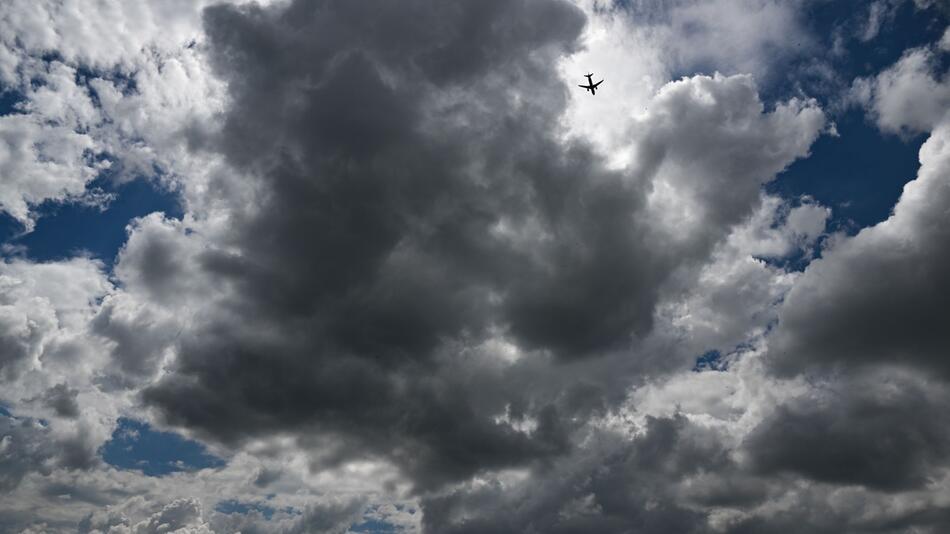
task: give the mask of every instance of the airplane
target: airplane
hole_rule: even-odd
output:
[[[578,85],[581,87],[591,92],[592,96],[596,94],[596,88],[604,81],[603,79],[595,84],[592,80],[593,73],[584,75],[588,78],[588,85]]]

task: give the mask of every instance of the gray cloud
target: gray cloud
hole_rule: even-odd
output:
[[[885,491],[919,489],[931,483],[942,465],[947,463],[950,434],[939,421],[950,399],[944,389],[923,383],[918,379],[890,371],[874,373],[831,384],[827,392],[811,394],[779,407],[776,414],[766,419],[747,439],[756,469],[766,472],[795,472],[815,480],[835,484],[858,484]]]
[[[589,448],[554,469],[536,472],[527,486],[516,489],[499,482],[478,487],[465,487],[424,501],[426,530],[433,532],[631,532],[703,532],[706,519],[702,511],[691,509],[676,494],[675,483],[687,476],[707,469],[719,471],[729,462],[721,445],[714,435],[691,425],[682,416],[669,419],[648,419],[644,435],[630,442],[608,433],[600,435]]]
[[[660,292],[672,274],[701,266],[716,245],[760,203],[759,186],[806,152],[825,122],[821,110],[795,99],[766,113],[750,77],[700,76],[670,84],[655,99],[654,110],[631,136],[640,153],[639,164],[625,171],[612,170],[585,142],[560,139],[558,121],[567,100],[566,88],[550,65],[577,47],[585,16],[573,5],[559,0],[524,0],[519,2],[360,4],[332,1],[300,1],[278,8],[216,6],[205,11],[208,57],[228,86],[231,99],[220,134],[199,144],[224,155],[235,170],[228,186],[212,191],[228,209],[228,228],[206,245],[176,223],[152,217],[137,223],[116,269],[126,284],[171,306],[183,291],[209,294],[177,339],[177,361],[158,382],[144,389],[142,399],[170,423],[232,445],[275,432],[290,432],[322,468],[360,457],[390,460],[421,490],[432,490],[483,471],[536,465],[571,451],[584,418],[603,413],[622,399],[632,380],[687,364],[673,359],[631,357],[629,351],[650,334]],[[499,339],[513,346],[519,360],[511,366],[500,362]],[[229,194],[255,190],[253,205],[241,205]],[[669,218],[678,201],[691,213],[686,222]]]
[[[64,383],[58,384],[47,390],[42,399],[45,405],[53,410],[58,415],[62,417],[75,418],[79,416],[79,407],[76,398],[78,393],[77,389],[70,388]]]
[[[136,64],[135,89],[98,77],[91,137],[115,148],[134,138],[128,169],[179,161],[186,214],[180,222],[155,213],[132,221],[110,285],[96,266],[97,285],[56,302],[64,283],[44,272],[0,280],[0,373],[35,419],[4,418],[0,431],[0,487],[20,494],[0,507],[0,530],[108,532],[342,532],[371,513],[432,532],[938,532],[949,516],[936,488],[947,480],[947,432],[938,424],[948,404],[939,296],[945,293],[944,217],[947,131],[940,116],[945,82],[931,73],[931,55],[912,54],[871,82],[867,103],[882,127],[896,132],[935,128],[922,153],[921,175],[907,189],[891,220],[851,238],[836,236],[805,273],[787,272],[749,257],[811,250],[830,212],[807,199],[794,210],[760,188],[807,150],[825,126],[825,116],[810,99],[763,105],[752,76],[693,76],[666,84],[620,123],[631,163],[621,168],[562,124],[572,99],[556,67],[584,46],[585,14],[565,0],[459,2],[298,0],[270,5],[215,6],[204,11],[204,34],[170,56],[164,48],[146,61],[116,53],[116,62]],[[762,73],[767,49],[782,55],[800,30],[791,2],[682,2],[649,14],[646,2],[632,7],[658,30],[686,36],[670,49],[680,67],[706,62]],[[95,452],[118,417],[139,409],[154,427],[205,440],[230,462],[223,468],[150,478],[104,466]],[[715,347],[730,361],[728,372],[688,373],[697,354]],[[86,94],[65,83],[45,103],[67,98],[75,115]],[[61,54],[109,64],[108,46]],[[391,501],[411,502],[412,510],[378,511]],[[215,509],[221,502],[250,503],[246,511]],[[61,505],[41,514],[36,503]]]
[[[939,114],[931,118],[937,121],[929,137],[920,150],[920,166],[916,179],[907,184],[889,219],[850,238],[839,239],[824,253],[824,257],[810,265],[802,278],[790,292],[780,313],[779,326],[769,347],[774,370],[785,375],[836,367],[885,364],[915,366],[950,379],[950,365],[946,356],[950,335],[945,327],[944,297],[950,290],[950,243],[945,206],[950,200],[944,177],[950,172],[950,151],[946,142],[950,136],[950,120]],[[918,78],[930,74],[916,71],[917,57],[916,53],[907,55],[895,66],[881,74],[881,78],[895,84],[894,78]],[[950,85],[941,81],[940,91],[931,92],[929,83],[916,101],[922,107],[936,107]],[[917,118],[917,108],[900,108],[881,126],[887,129],[889,124],[911,124]]]
[[[48,441],[42,436],[47,432],[33,421],[6,416],[0,416],[0,469],[0,491],[9,492],[16,488],[25,475],[35,470],[49,471],[46,461],[53,457],[54,453]]]
[[[567,90],[549,65],[575,48],[585,17],[573,4],[554,0],[517,2],[364,4],[298,1],[285,8],[217,6],[204,13],[210,60],[229,87],[231,102],[220,137],[202,143],[223,153],[237,172],[222,199],[237,187],[260,191],[253,206],[232,206],[227,233],[205,248],[178,245],[191,237],[154,218],[133,233],[116,269],[126,281],[162,301],[190,274],[194,287],[224,287],[178,340],[179,357],[170,373],[144,391],[143,398],[172,423],[233,444],[258,434],[290,429],[328,465],[363,455],[393,460],[419,487],[432,488],[485,470],[531,464],[570,450],[573,422],[622,398],[631,371],[617,372],[625,350],[650,332],[660,289],[673,271],[701,264],[717,243],[759,203],[758,187],[807,150],[825,121],[819,109],[796,100],[765,114],[750,77],[698,77],[672,84],[658,95],[654,112],[635,137],[643,162],[630,172],[611,171],[588,145],[556,136]],[[484,344],[501,335],[525,355],[508,376]],[[674,191],[695,212],[686,226],[665,219],[672,198],[650,196],[659,187]],[[621,364],[651,374],[680,363],[631,362]],[[587,359],[587,385],[577,383],[574,362]],[[481,355],[466,363],[464,352]]]

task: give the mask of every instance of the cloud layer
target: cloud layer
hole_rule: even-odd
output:
[[[490,0],[475,2],[295,0],[270,4],[169,2],[130,11],[121,1],[94,9],[82,2],[12,3],[0,9],[0,80],[16,101],[0,121],[0,207],[29,232],[43,203],[101,202],[92,180],[150,180],[181,195],[182,218],[156,212],[131,220],[113,268],[89,256],[41,264],[8,247],[0,274],[0,489],[13,497],[0,506],[0,531],[125,533],[421,531],[428,532],[937,532],[949,520],[948,433],[940,421],[950,402],[941,296],[947,293],[950,118],[941,44],[907,50],[895,64],[823,99],[860,108],[886,134],[925,135],[919,166],[887,221],[849,235],[825,230],[832,211],[811,198],[783,198],[765,193],[766,186],[834,129],[828,107],[806,94],[767,100],[760,87],[815,44],[797,2],[741,1],[606,4],[563,0]],[[179,465],[160,478],[106,464],[100,452],[122,417],[139,419],[205,443],[224,465],[200,469]],[[572,89],[575,71],[593,61],[615,76],[593,102]],[[884,4],[868,11],[861,40],[873,41],[887,23]]]

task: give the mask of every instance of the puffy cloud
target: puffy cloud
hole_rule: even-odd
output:
[[[648,418],[643,435],[630,442],[611,434],[595,436],[586,450],[552,470],[535,473],[528,477],[502,477],[475,482],[424,501],[426,532],[521,532],[532,531],[555,532],[628,532],[632,530],[643,532],[702,532],[705,521],[704,513],[692,509],[675,494],[675,481],[707,469],[717,469],[729,459],[713,434],[690,424],[681,416],[671,418]]]
[[[68,358],[69,346],[83,333],[86,323],[94,312],[96,300],[106,294],[111,286],[102,273],[99,263],[83,258],[77,258],[61,263],[36,264],[16,259],[3,261],[0,265],[0,334],[4,348],[0,357],[0,369],[8,384],[25,372],[43,365],[52,370],[71,362],[62,362],[59,357]],[[11,397],[9,388],[5,397]]]
[[[845,485],[856,484],[887,491],[924,487],[935,482],[948,459],[947,448],[950,435],[938,421],[950,398],[945,388],[890,369],[880,372],[862,373],[844,380],[832,382],[827,388],[815,388],[801,398],[794,398],[778,408],[777,413],[767,419],[746,438],[757,470],[769,471],[794,471],[814,480]]]
[[[58,415],[62,417],[75,418],[79,415],[78,405],[76,399],[79,390],[67,387],[66,383],[62,383],[54,386],[46,391],[42,398],[45,405],[50,408]]]
[[[46,190],[27,180],[4,191],[4,208],[26,222],[36,202],[79,200],[105,160],[117,180],[156,175],[180,188],[186,213],[180,221],[156,213],[133,220],[110,279],[88,258],[40,265],[16,258],[0,266],[0,363],[5,382],[0,452],[0,484],[15,494],[0,505],[0,530],[108,532],[344,532],[363,521],[434,532],[867,532],[936,531],[947,516],[946,432],[934,423],[947,404],[938,330],[941,226],[946,131],[936,116],[943,99],[931,52],[911,51],[893,68],[859,85],[882,128],[898,131],[935,130],[921,152],[921,169],[888,222],[851,237],[824,234],[830,211],[808,198],[786,201],[764,194],[761,187],[810,150],[827,118],[811,98],[763,104],[755,80],[767,80],[800,43],[809,47],[796,2],[738,1],[604,4],[555,0],[462,2],[297,0],[272,6],[161,2],[136,10],[106,2],[100,19],[77,16],[91,7],[81,2],[11,3],[0,16],[0,73],[23,95],[9,132],[80,139],[89,148],[63,152]],[[120,415],[140,417],[207,442],[228,465],[156,478],[104,466],[96,454]],[[578,97],[568,84],[592,62],[628,100]],[[900,310],[889,336],[866,335],[866,323],[885,324],[883,303]],[[27,169],[48,161],[27,141],[10,161]],[[721,356],[713,370],[690,371],[698,355],[714,350]],[[695,69],[750,74],[673,77]],[[789,266],[819,253],[804,273]],[[919,98],[929,116],[905,105]],[[824,365],[846,369],[847,375],[828,375]],[[25,40],[6,37],[43,27]],[[119,28],[97,41],[104,24]],[[877,441],[890,427],[901,435]]]
[[[102,167],[94,158],[97,145],[93,139],[68,127],[44,124],[31,115],[15,114],[0,117],[0,139],[3,149],[0,153],[0,175],[3,179],[0,189],[0,207],[30,229],[34,223],[30,213],[30,205],[50,199],[62,200],[82,196],[87,182],[91,181]]]
[[[433,6],[426,3],[359,5],[337,2],[296,2],[278,9],[220,6],[205,11],[210,61],[228,84],[231,102],[221,134],[203,142],[244,172],[230,175],[235,189],[260,191],[253,204],[231,206],[226,226],[205,225],[192,234],[152,218],[134,229],[116,270],[122,282],[172,307],[182,293],[208,292],[177,342],[177,358],[160,380],[144,390],[144,400],[172,423],[235,445],[274,432],[291,432],[322,467],[367,456],[391,462],[421,488],[434,488],[484,470],[520,466],[562,454],[571,447],[572,419],[604,408],[605,395],[621,398],[634,369],[621,373],[611,365],[623,360],[640,373],[654,373],[681,363],[672,359],[655,368],[623,354],[651,332],[660,291],[674,271],[699,268],[722,239],[760,204],[759,187],[807,151],[825,123],[814,102],[793,100],[766,111],[749,76],[695,76],[664,86],[629,132],[636,157],[626,169],[610,169],[588,144],[558,136],[560,110],[566,101],[564,85],[546,65],[576,49],[584,14],[565,1],[525,1]],[[504,344],[521,357],[507,372],[497,351]],[[524,380],[540,372],[550,383],[526,389]],[[587,385],[566,385],[584,371]]]
[[[802,2],[766,0],[718,0],[702,2],[691,0],[680,0],[659,3],[646,0],[630,0],[618,3],[640,25],[649,29],[653,42],[659,41],[668,65],[677,71],[718,70],[730,73],[751,73],[760,78],[767,78],[777,74],[773,69],[781,68],[782,60],[801,51],[801,44],[812,45],[801,14]],[[593,2],[598,5],[606,2]]]
[[[202,521],[202,513],[200,504],[195,499],[179,499],[169,503],[160,510],[144,520],[131,525],[129,519],[120,513],[91,513],[78,524],[78,532],[85,534],[213,534],[207,524]]]
[[[947,292],[947,259],[946,204],[950,199],[945,178],[950,170],[950,123],[939,101],[946,85],[923,69],[930,52],[913,49],[873,81],[872,106],[882,129],[931,130],[920,150],[920,165],[916,178],[907,184],[889,219],[852,235],[831,239],[819,259],[811,263],[789,291],[780,310],[774,333],[769,338],[765,363],[777,376],[805,376],[813,386],[799,395],[791,396],[750,434],[747,444],[754,464],[762,471],[794,473],[829,484],[857,485],[893,493],[921,490],[916,498],[907,498],[903,505],[917,510],[917,520],[908,511],[888,510],[897,517],[888,529],[912,524],[937,525],[945,517],[940,498],[930,493],[947,474],[946,434],[938,414],[946,409],[948,372],[942,295]],[[913,91],[915,102],[933,114],[926,117],[905,105]],[[888,525],[878,517],[872,523]]]
[[[943,120],[919,150],[921,165],[916,179],[908,183],[890,218],[849,238],[840,239],[826,251],[823,258],[812,263],[787,297],[780,316],[780,326],[769,345],[776,368],[785,373],[799,372],[814,367],[846,365],[851,366],[875,365],[880,363],[916,366],[949,377],[944,350],[948,341],[942,324],[943,295],[948,287],[946,213],[943,207],[950,200],[945,178],[950,169],[950,122]]]
[[[186,149],[189,131],[208,126],[210,115],[220,109],[220,89],[199,56],[201,2],[179,1],[152,4],[142,9],[131,10],[120,1],[97,5],[83,0],[63,2],[10,2],[0,10],[0,83],[4,92],[14,96],[14,112],[0,117],[0,208],[16,218],[30,231],[35,223],[34,207],[44,202],[81,202],[101,205],[110,199],[88,186],[92,180],[103,175],[118,182],[142,177],[160,178],[163,184],[173,188],[180,174],[194,167]],[[96,17],[83,16],[91,10],[97,13]]]
[[[853,90],[859,101],[864,101],[874,114],[878,125],[884,131],[911,134],[930,131],[943,121],[950,104],[950,84],[946,79],[946,74],[936,77],[937,61],[933,51],[927,48],[918,48],[907,51],[899,61],[873,78],[856,80]]]
[[[136,524],[131,529],[131,534],[155,534],[164,533],[187,534],[210,534],[211,532],[206,525],[201,522],[201,509],[199,503],[194,500],[180,499],[166,505],[163,509],[144,521]]]
[[[23,0],[14,0],[5,6],[0,19],[3,46],[7,60],[0,71],[6,75],[5,83],[10,83],[29,56],[55,52],[68,62],[85,64],[97,68],[110,69],[117,65],[130,72],[142,58],[141,51],[146,48],[165,49],[175,47],[198,36],[197,16],[206,1],[172,0],[147,5],[138,10],[118,0],[101,3],[84,0],[30,2]],[[98,16],[87,16],[94,11]]]
[[[2,435],[0,442],[0,488],[5,492],[9,492],[16,488],[22,479],[28,472],[39,469],[49,470],[46,463],[54,454],[43,437],[44,429],[35,421],[18,419],[8,416],[0,416],[0,422],[3,426]]]

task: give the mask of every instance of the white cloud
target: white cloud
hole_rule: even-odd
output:
[[[718,74],[714,76],[698,76],[667,84],[657,93],[648,115],[630,130],[640,141],[636,155],[640,168],[657,173],[648,202],[655,217],[663,222],[673,242],[720,232],[746,215],[758,199],[759,188],[796,159],[805,156],[826,123],[824,114],[814,101],[791,100],[777,105],[774,111],[765,112],[752,78],[745,75],[726,77]]]
[[[945,75],[941,76],[935,73],[937,63],[933,52],[926,48],[919,48],[907,51],[899,61],[870,80],[860,81],[856,85],[860,99],[868,102],[879,127],[883,130],[896,133],[914,133],[930,131],[940,123],[950,109],[950,84]]]
[[[31,230],[36,218],[32,208],[45,201],[66,202],[97,202],[94,193],[87,190],[88,183],[108,168],[112,179],[122,181],[159,174],[167,185],[180,183],[180,175],[195,170],[187,146],[190,133],[213,127],[211,116],[221,108],[221,88],[200,56],[202,32],[200,14],[204,2],[182,1],[155,2],[133,8],[126,2],[28,2],[17,0],[0,7],[0,74],[3,84],[21,97],[15,114],[0,117],[0,207]],[[52,61],[42,56],[55,51]],[[93,10],[98,16],[84,16]]]
[[[64,200],[82,195],[88,182],[93,179],[103,166],[93,159],[98,145],[92,138],[67,127],[44,124],[32,116],[16,114],[0,117],[0,207],[25,225],[28,230],[32,228],[34,222],[30,212],[31,206],[46,200]]]
[[[576,0],[588,17],[582,49],[561,61],[558,69],[569,88],[586,82],[582,75],[591,72],[607,81],[599,88],[599,98],[583,91],[573,90],[564,121],[569,133],[593,142],[606,154],[613,165],[622,166],[630,162],[629,136],[631,125],[650,113],[652,95],[676,73],[687,74],[749,74],[761,81],[769,81],[781,72],[773,72],[779,60],[804,53],[814,45],[813,40],[800,21],[798,0],[787,2],[768,0],[717,0],[710,2],[683,0],[673,2]]]

